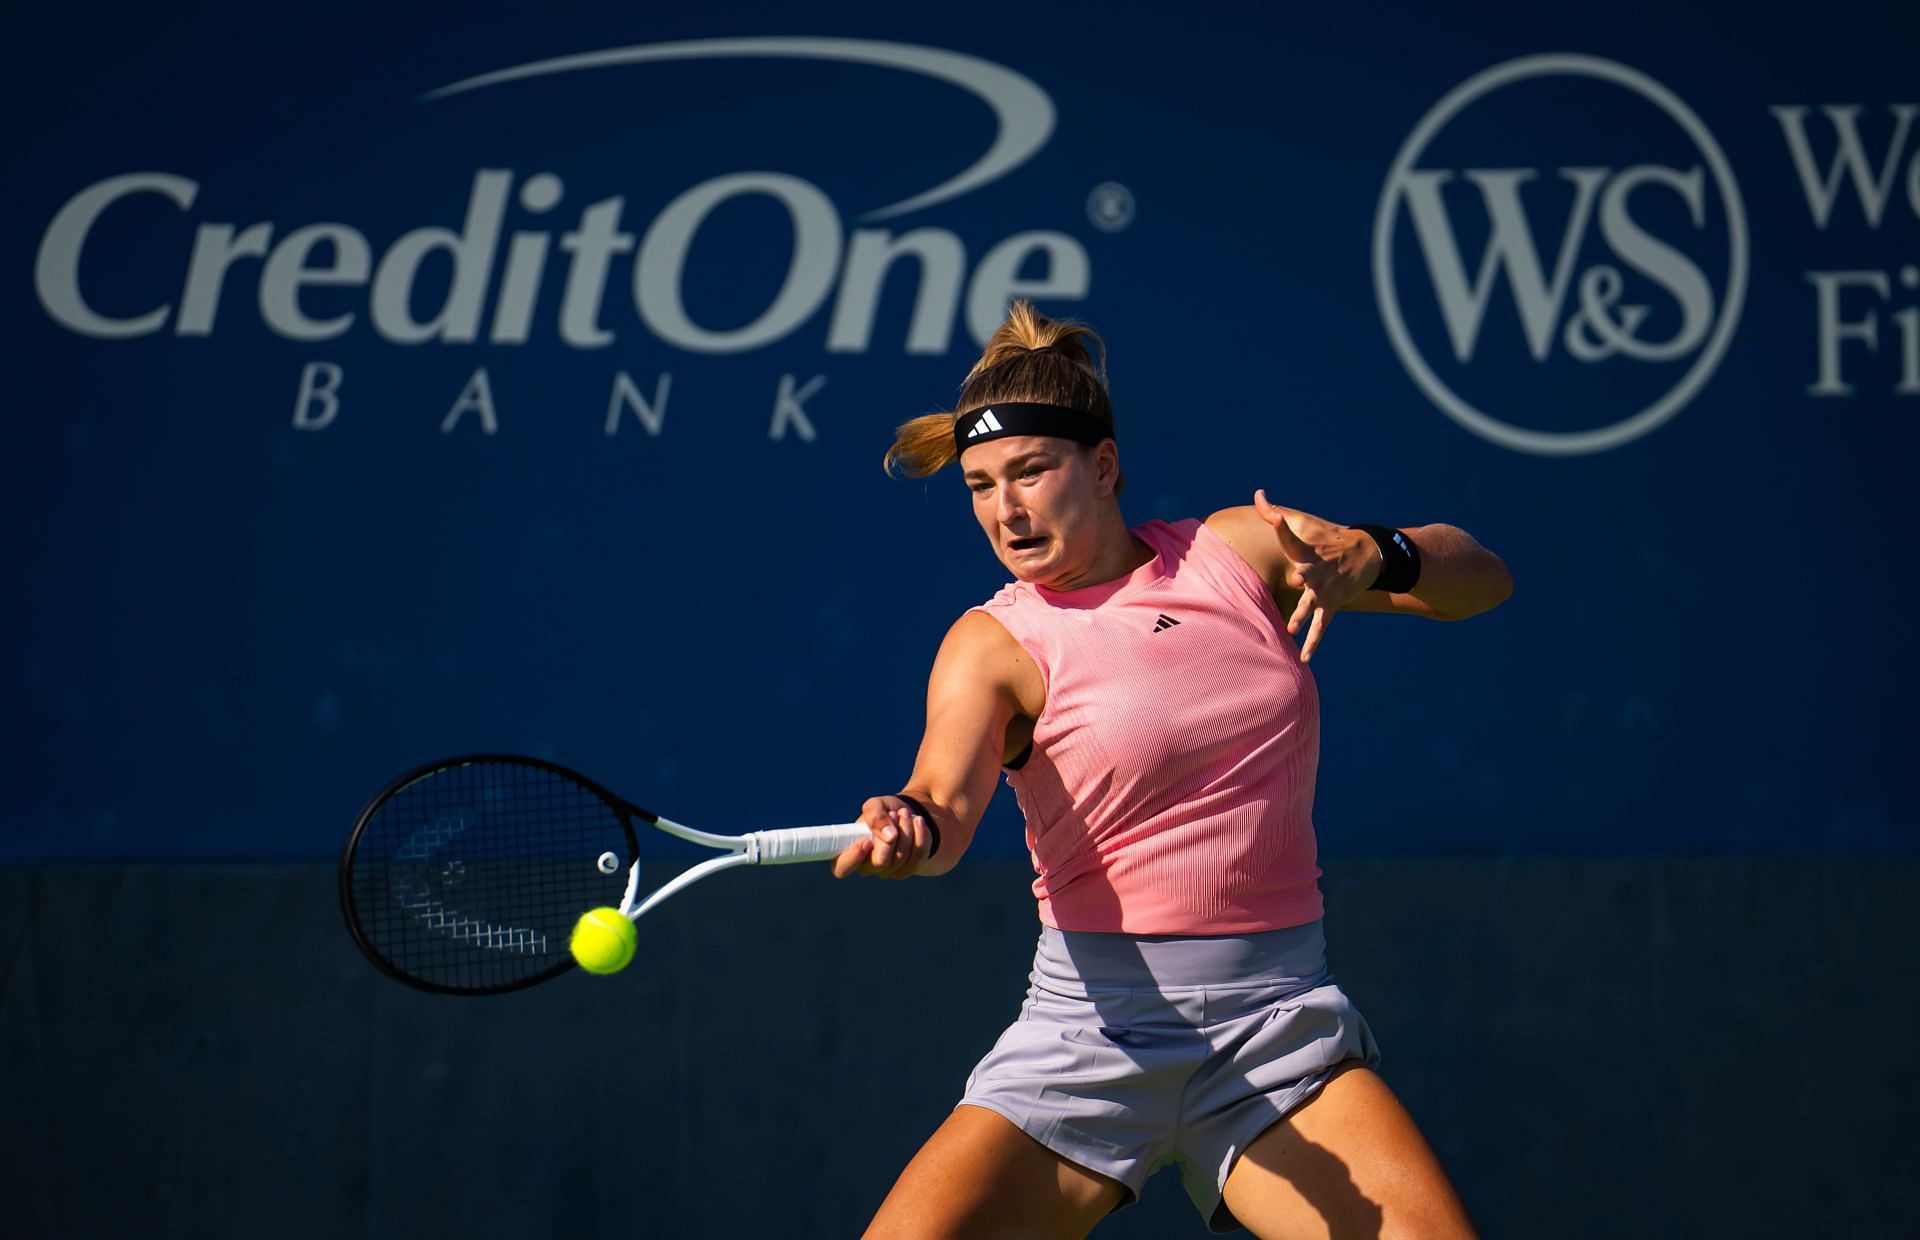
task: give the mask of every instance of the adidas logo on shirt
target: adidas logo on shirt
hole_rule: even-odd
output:
[[[1159,615],[1153,631],[1158,632],[1164,631],[1179,624],[1179,621],[1163,613]]]
[[[966,434],[965,438],[972,438],[987,433],[1004,429],[1002,424],[990,407],[982,413]]]

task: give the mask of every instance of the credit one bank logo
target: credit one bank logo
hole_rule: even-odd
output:
[[[1389,171],[1375,216],[1372,271],[1382,320],[1401,363],[1431,401],[1463,427],[1507,448],[1546,456],[1610,450],[1647,433],[1681,410],[1711,378],[1737,325],[1748,284],[1748,239],[1739,189],[1718,143],[1693,111],[1663,85],[1627,65],[1587,55],[1536,55],[1505,62],[1471,77],[1435,104],[1407,138]],[[1543,112],[1510,88],[1544,79],[1573,79],[1611,89],[1612,99],[1583,98],[1581,109]],[[1541,412],[1578,396],[1591,425],[1548,425]],[[1566,152],[1565,163],[1529,160],[1544,147]],[[1559,119],[1558,133],[1543,135],[1542,115]],[[1641,155],[1639,145],[1657,145],[1666,158]]]
[[[474,172],[462,226],[429,223],[402,233],[376,255],[367,233],[345,222],[317,222],[284,229],[278,223],[193,220],[201,184],[176,172],[142,171],[108,177],[75,193],[53,217],[38,248],[34,284],[45,311],[66,329],[93,338],[210,337],[225,318],[254,311],[275,335],[297,342],[331,341],[365,324],[391,344],[523,344],[546,332],[574,349],[604,348],[637,318],[658,340],[695,354],[737,354],[773,345],[831,304],[824,344],[829,353],[865,353],[871,348],[882,285],[896,262],[910,257],[920,269],[910,320],[900,338],[908,354],[947,352],[960,311],[976,339],[992,333],[1013,296],[1074,300],[1086,296],[1090,275],[1085,247],[1063,231],[1026,230],[997,241],[971,265],[959,235],[938,226],[846,228],[840,208],[818,186],[789,172],[746,171],[714,177],[680,192],[643,228],[625,219],[625,197],[606,198],[577,210],[572,228],[539,227],[566,197],[560,175],[483,168]],[[1044,147],[1055,125],[1054,104],[1036,83],[1001,65],[942,49],[856,39],[768,37],[700,40],[611,49],[511,67],[435,89],[422,96],[423,107],[457,106],[458,97],[534,78],[667,61],[764,58],[841,62],[906,71],[968,91],[992,109],[997,133],[986,152],[943,182],[855,217],[870,226],[960,197],[1008,175]],[[744,325],[717,329],[697,322],[688,310],[684,278],[690,248],[715,209],[744,196],[769,199],[784,209],[792,229],[791,257],[776,294]],[[83,264],[95,235],[118,227],[115,207],[131,199],[156,195],[177,207],[190,225],[141,240],[180,249],[182,276],[178,297],[134,311],[99,309],[126,304],[125,296],[100,296],[112,275]],[[365,302],[343,312],[317,318],[302,301],[304,290],[365,288]],[[453,265],[443,301],[422,313],[414,284],[427,260]],[[557,281],[562,289],[557,318],[536,322],[540,291]],[[623,273],[629,278],[631,316],[610,287]],[[257,278],[256,297],[244,296],[242,272]]]

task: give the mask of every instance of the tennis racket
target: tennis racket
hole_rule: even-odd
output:
[[[451,994],[494,994],[517,990],[557,977],[575,966],[568,940],[576,920],[590,908],[612,906],[634,921],[669,897],[706,876],[737,866],[829,860],[870,831],[861,823],[767,830],[736,836],[700,832],[625,801],[582,775],[541,759],[489,753],[450,759],[417,768],[393,781],[362,810],[347,841],[338,872],[342,910],[354,940],[380,970],[418,989]],[[687,869],[641,897],[641,845],[635,822],[723,852]]]

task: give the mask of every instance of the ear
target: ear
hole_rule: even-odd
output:
[[[1117,446],[1114,440],[1109,437],[1091,448],[1097,494],[1104,498],[1111,498],[1116,494],[1118,481],[1120,475]]]

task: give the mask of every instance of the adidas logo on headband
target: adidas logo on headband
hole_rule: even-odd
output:
[[[1004,402],[961,413],[952,424],[956,453],[971,445],[1013,436],[1032,435],[1059,437],[1092,446],[1114,435],[1108,418],[1072,408],[1041,403]]]
[[[989,408],[984,411],[966,434],[966,438],[971,439],[984,434],[1004,429],[1001,422],[995,415],[993,409]]]

